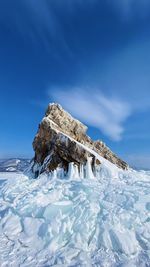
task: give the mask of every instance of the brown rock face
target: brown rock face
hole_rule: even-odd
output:
[[[59,166],[68,169],[68,163],[73,162],[79,166],[86,163],[88,155],[92,158],[92,166],[99,165],[100,161],[90,152],[85,147],[89,148],[93,150],[119,167],[123,169],[127,169],[127,164],[116,156],[102,141],[93,141],[90,137],[86,135],[87,127],[79,121],[75,119],[58,104],[49,104],[48,108],[46,112],[45,116],[39,126],[38,131],[34,139],[33,144],[34,152],[35,150],[34,164],[38,163],[39,166],[41,166],[40,173],[46,170],[49,171],[56,169]]]

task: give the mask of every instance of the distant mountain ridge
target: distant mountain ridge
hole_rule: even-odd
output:
[[[20,172],[24,171],[28,167],[30,163],[30,159],[15,158],[11,158],[9,159],[0,159],[0,172]]]

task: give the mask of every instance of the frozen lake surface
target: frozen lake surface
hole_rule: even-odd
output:
[[[70,177],[64,175],[60,169],[52,175],[41,175],[39,179],[35,180],[29,178],[21,173],[0,173],[0,266],[3,267],[42,267],[55,266],[76,267],[81,266],[88,267],[92,266],[103,267],[110,267],[114,266],[123,267],[150,267],[150,172],[146,172],[142,171],[138,172],[132,170],[126,171],[119,171],[116,175],[108,169],[102,166],[95,179],[76,177],[70,174]]]

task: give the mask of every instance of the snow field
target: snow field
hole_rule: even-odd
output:
[[[29,178],[23,174],[9,173],[0,173],[0,266],[5,267],[13,266],[18,267],[36,266],[40,267],[49,266],[100,266],[104,267],[119,266],[125,266],[150,267],[150,172],[137,172],[133,170],[123,171],[115,167],[111,168],[109,164],[102,163],[95,175],[91,172],[90,159],[87,163],[86,169],[79,172],[73,164],[70,164],[68,175],[60,169],[51,174],[41,174],[39,178],[35,180]]]

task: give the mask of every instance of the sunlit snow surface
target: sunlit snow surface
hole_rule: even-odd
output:
[[[22,174],[14,173],[0,173],[0,267],[7,267],[11,266],[15,267],[26,267],[71,266],[82,266],[86,267],[93,266],[100,266],[107,267],[111,266],[146,267],[150,266],[150,172],[138,172],[131,170],[125,172],[121,171],[115,174],[109,169],[102,165],[95,178],[91,177],[83,178],[76,175],[64,176],[61,170],[51,175],[41,175],[37,180],[31,179]]]

